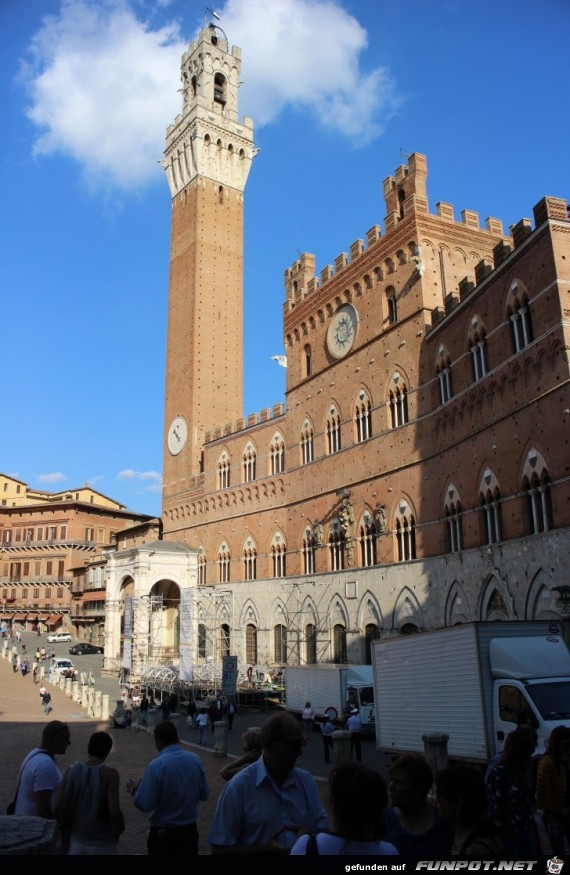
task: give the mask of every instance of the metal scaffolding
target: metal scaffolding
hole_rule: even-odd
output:
[[[284,581],[281,585],[281,589],[287,621],[287,664],[302,665],[311,662],[320,662],[328,655],[330,644],[330,635],[327,612],[321,612],[320,606],[328,591],[328,585],[324,582],[305,581],[288,583]]]

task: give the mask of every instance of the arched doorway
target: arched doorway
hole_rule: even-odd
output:
[[[178,585],[168,580],[163,580],[154,584],[149,595],[148,633],[149,643],[149,659],[153,663],[175,660],[179,659],[180,631],[180,590]]]

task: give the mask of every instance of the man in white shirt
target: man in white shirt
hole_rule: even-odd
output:
[[[47,723],[43,730],[41,747],[33,749],[24,759],[20,771],[20,777],[15,810],[15,815],[33,815],[53,820],[52,804],[54,795],[62,780],[62,775],[54,760],[56,755],[65,753],[71,742],[68,724],[55,720]]]
[[[264,723],[261,733],[262,756],[231,779],[220,795],[208,838],[214,854],[288,854],[299,835],[307,832],[327,830],[328,822],[314,780],[308,772],[294,766],[304,747],[301,724],[288,714],[281,713],[270,718]]]
[[[352,711],[347,721],[346,727],[351,734],[350,738],[351,744],[351,756],[355,755],[358,762],[361,762],[361,733],[362,727],[361,720],[359,716],[358,709],[354,708]]]

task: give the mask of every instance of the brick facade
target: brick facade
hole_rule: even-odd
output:
[[[196,574],[177,585],[194,589],[198,660],[236,652],[241,663],[278,664],[319,659],[361,662],[369,658],[369,641],[374,637],[472,620],[560,618],[563,612],[558,589],[567,579],[570,513],[567,463],[570,231],[565,200],[545,197],[534,209],[534,223],[524,218],[505,235],[500,220],[489,217],[482,226],[476,212],[465,209],[457,222],[451,203],[428,204],[426,156],[415,154],[384,181],[385,218],[317,273],[314,256],[304,253],[285,273],[283,333],[287,359],[286,402],[244,419],[238,405],[215,421],[207,399],[217,392],[242,399],[233,378],[241,372],[241,352],[227,342],[234,316],[241,318],[241,258],[235,250],[228,275],[226,257],[210,246],[219,226],[210,166],[180,189],[191,204],[205,191],[201,222],[179,208],[180,191],[173,191],[174,205],[165,435],[164,539],[196,549]],[[200,274],[236,296],[215,292],[232,311],[204,326],[186,306],[193,295],[191,277]],[[238,244],[242,185],[233,192],[220,191],[231,218],[228,238]],[[175,414],[184,417],[190,434],[182,452],[172,455],[168,432]],[[181,272],[177,239],[198,235]],[[196,404],[183,386],[190,373],[204,401]],[[235,131],[235,118],[222,115],[223,145]],[[200,128],[201,108],[188,108],[188,127]],[[204,128],[193,147],[195,155],[211,147]],[[205,30],[183,61],[183,67],[210,36]],[[216,367],[204,367],[203,346],[216,355]],[[232,361],[237,367],[225,386],[217,378],[232,372]]]

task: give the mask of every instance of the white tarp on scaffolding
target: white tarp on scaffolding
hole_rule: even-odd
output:
[[[193,669],[193,626],[194,604],[194,589],[182,589],[180,593],[180,663],[179,676],[181,681],[192,683],[194,674]]]

